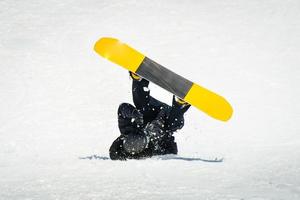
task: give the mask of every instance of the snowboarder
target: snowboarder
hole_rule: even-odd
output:
[[[148,88],[149,82],[136,74],[129,71],[130,76],[133,80],[132,89],[133,100],[135,107],[128,103],[122,103],[118,109],[118,124],[121,134],[112,144],[109,150],[110,158],[114,160],[139,159],[149,157],[156,155],[175,154],[178,152],[177,147],[173,133],[184,126],[184,113],[189,109],[190,105],[181,99],[173,96],[172,106],[163,103],[152,97]]]

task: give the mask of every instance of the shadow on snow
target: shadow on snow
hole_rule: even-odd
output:
[[[150,158],[146,158],[148,161],[148,159],[157,160],[177,160],[190,161],[194,161],[211,162],[223,162],[223,158],[206,159],[202,158],[187,157],[183,157],[175,155],[166,155],[162,156],[154,156]],[[110,158],[105,156],[94,155],[90,155],[92,156],[79,157],[79,159],[96,160],[110,160]],[[145,159],[140,159],[143,160]]]

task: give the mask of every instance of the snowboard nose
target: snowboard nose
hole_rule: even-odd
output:
[[[98,40],[95,44],[94,49],[98,54],[114,63],[124,67],[126,69],[133,72],[137,72],[136,71],[144,59],[146,57],[141,53],[122,42],[114,38],[105,37]]]

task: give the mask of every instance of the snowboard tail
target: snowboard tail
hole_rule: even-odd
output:
[[[214,118],[225,122],[231,118],[233,110],[230,104],[221,96],[197,84],[192,82],[177,74],[157,63],[131,47],[113,38],[102,38],[94,45],[94,50],[103,57],[121,66],[130,71],[135,73],[148,80],[156,84],[179,97]]]

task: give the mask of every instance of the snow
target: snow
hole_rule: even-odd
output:
[[[16,200],[31,199],[167,199],[252,200],[283,199],[300,200],[300,106],[299,81],[300,73],[300,1],[260,0],[188,1],[130,0],[126,1],[116,0],[39,1],[35,0],[19,1],[1,0],[0,5],[0,61],[0,199]],[[116,37],[145,53],[149,57],[179,74],[226,97],[234,108],[233,118],[227,123],[219,122],[192,108],[186,115],[184,128],[176,134],[180,157],[210,159],[225,157],[222,163],[167,159],[132,160],[127,162],[95,159],[78,159],[82,157],[96,155],[108,158],[108,147],[119,134],[117,126],[117,108],[121,102],[131,102],[131,82],[126,71],[99,57],[93,50],[93,45],[99,38],[105,36]],[[173,96],[158,87],[150,84],[151,95],[170,104]]]

